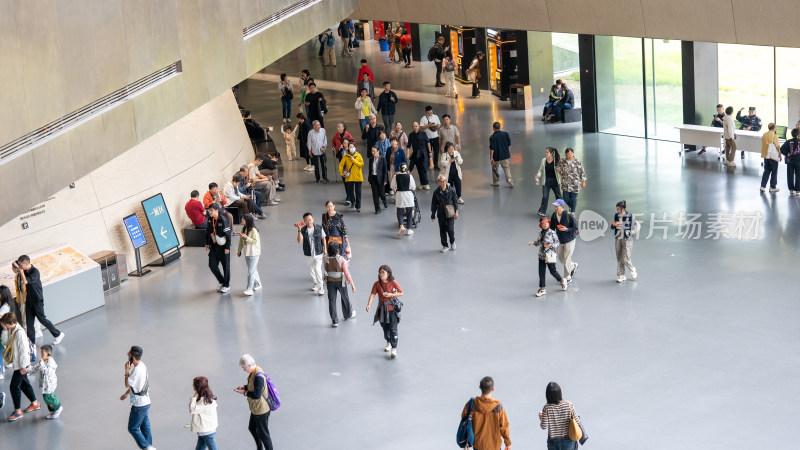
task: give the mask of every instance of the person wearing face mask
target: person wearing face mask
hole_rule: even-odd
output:
[[[536,240],[528,243],[529,246],[538,246],[539,274],[539,288],[535,295],[536,297],[540,297],[546,294],[545,281],[546,271],[549,270],[552,276],[561,284],[562,290],[567,290],[567,282],[558,272],[556,267],[557,257],[556,249],[559,245],[558,235],[550,228],[550,221],[547,219],[542,219],[539,224],[540,228],[539,234]]]
[[[364,165],[363,157],[357,152],[354,144],[350,143],[349,151],[342,157],[339,166],[340,173],[345,179],[345,186],[348,198],[352,200],[352,206],[356,208],[356,212],[360,212],[361,202],[361,188],[363,181],[363,174],[362,169]]]

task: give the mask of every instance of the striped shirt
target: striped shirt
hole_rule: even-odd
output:
[[[557,404],[546,404],[542,409],[542,416],[540,420],[541,429],[548,429],[548,438],[563,438],[568,437],[569,424],[571,415],[570,402],[563,400]],[[581,422],[578,418],[576,412],[576,421]]]

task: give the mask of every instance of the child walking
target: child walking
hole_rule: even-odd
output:
[[[52,358],[52,345],[43,345],[40,347],[41,357],[38,363],[32,366],[28,373],[33,374],[39,372],[39,385],[43,394],[43,398],[50,412],[46,417],[48,419],[57,419],[63,410],[59,399],[55,393],[57,385],[57,378],[56,373],[57,365],[56,361]]]
[[[296,146],[295,142],[297,138],[296,136],[297,126],[292,128],[291,124],[285,124],[283,129],[283,133],[286,145],[286,149],[289,162],[297,158],[297,153]]]

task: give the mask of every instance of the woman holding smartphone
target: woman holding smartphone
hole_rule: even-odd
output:
[[[260,279],[257,268],[258,261],[260,256],[260,235],[258,230],[254,225],[254,216],[251,214],[245,214],[243,218],[245,223],[241,232],[237,233],[240,238],[237,256],[241,258],[243,250],[248,269],[247,288],[243,293],[248,296],[252,296],[254,292],[262,289],[262,285]]]
[[[189,411],[192,416],[191,425],[191,431],[197,433],[198,438],[196,450],[217,450],[218,448],[216,444],[215,437],[218,424],[217,415],[217,407],[216,398],[208,385],[208,381],[206,377],[200,376],[193,379],[193,384],[194,394],[190,400]]]
[[[392,300],[403,295],[402,289],[397,281],[393,277],[391,268],[387,265],[382,265],[379,269],[379,279],[373,285],[366,309],[369,313],[373,300],[377,295],[379,302],[375,315],[373,323],[380,322],[386,342],[384,352],[390,352],[391,359],[397,358],[398,331],[398,326],[400,319],[399,315]]]
[[[293,87],[291,82],[288,78],[286,73],[280,75],[279,89],[281,97],[282,109],[282,121],[285,123],[291,121],[291,104],[293,97]]]

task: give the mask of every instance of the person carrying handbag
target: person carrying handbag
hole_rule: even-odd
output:
[[[454,251],[456,248],[454,232],[454,222],[459,218],[457,196],[456,190],[448,184],[446,175],[439,175],[437,179],[438,188],[434,190],[431,203],[431,219],[434,223],[438,214],[440,238],[442,246],[441,252],[445,253],[450,250]],[[450,244],[448,248],[448,236]]]
[[[545,283],[546,270],[549,270],[551,274],[561,285],[562,290],[567,290],[567,282],[558,272],[556,265],[558,259],[556,249],[559,245],[558,235],[550,228],[550,221],[547,219],[542,219],[539,224],[540,230],[537,240],[528,242],[528,246],[539,246],[538,254],[539,264],[539,288],[535,295],[536,297],[540,297],[546,294]]]
[[[770,187],[769,191],[773,193],[781,191],[777,186],[777,181],[779,162],[783,159],[779,150],[780,146],[777,134],[775,132],[775,124],[771,122],[768,126],[768,131],[762,137],[762,144],[761,155],[763,159],[764,170],[761,181],[760,192],[764,194],[768,180],[770,183]]]
[[[472,98],[480,98],[481,96],[480,91],[478,87],[478,79],[481,78],[480,69],[480,62],[484,57],[484,53],[480,50],[473,59],[469,67],[466,72],[467,79],[472,85]]]
[[[548,430],[547,448],[561,450],[577,450],[579,441],[582,445],[589,438],[583,431],[583,427],[573,405],[562,398],[562,392],[558,383],[550,382],[546,388],[546,403],[538,414],[541,428]],[[581,436],[571,436],[575,428],[579,428]]]

